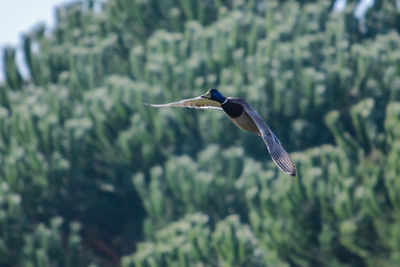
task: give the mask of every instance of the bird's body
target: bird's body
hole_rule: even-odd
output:
[[[225,98],[217,89],[211,89],[204,95],[194,98],[182,100],[178,102],[154,105],[155,104],[147,104],[154,107],[168,107],[172,106],[194,108],[206,108],[223,109],[224,111],[232,122],[242,129],[256,134],[262,137],[274,162],[282,171],[296,177],[296,168],[288,153],[285,151],[280,142],[268,126],[262,119],[258,112],[245,101],[241,99],[229,97]]]
[[[227,98],[227,99],[226,103],[221,105],[221,106],[225,112],[228,116],[229,119],[240,128],[247,131],[255,133],[261,136],[260,132],[257,126],[245,110],[243,106],[242,100],[237,98]]]

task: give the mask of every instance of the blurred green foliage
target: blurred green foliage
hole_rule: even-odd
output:
[[[185,266],[396,266],[400,263],[400,10],[395,1],[376,1],[361,20],[356,19],[353,13],[359,1],[348,1],[344,11],[333,10],[335,1],[220,0],[216,1],[172,0],[112,0],[104,2],[86,0],[63,5],[56,9],[57,23],[49,35],[41,24],[25,35],[21,46],[30,77],[24,79],[16,63],[16,47],[4,48],[4,80],[0,89],[0,266]],[[240,131],[221,112],[209,110],[150,109],[143,102],[160,103],[196,96],[213,87],[218,88],[226,95],[244,98],[258,110],[291,153],[298,169],[298,176],[294,179],[278,171],[271,161],[262,140],[251,134]]]

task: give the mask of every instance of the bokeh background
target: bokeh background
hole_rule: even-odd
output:
[[[20,44],[22,63],[16,57],[17,45],[3,46],[2,80],[0,86],[0,266],[353,266],[400,266],[400,1],[333,1],[220,0],[216,1],[172,0],[118,0],[102,1],[86,0],[66,2],[55,9],[55,23],[50,29],[43,24],[32,25],[31,30],[23,33]],[[278,171],[272,162],[261,139],[255,135],[241,131],[228,120],[222,112],[213,110],[155,109],[145,106],[142,102],[163,103],[200,95],[210,88],[217,88],[226,95],[244,98],[259,111],[290,153],[297,166],[298,176],[294,178]]]

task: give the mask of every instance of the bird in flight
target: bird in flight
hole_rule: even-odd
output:
[[[296,176],[296,168],[292,160],[289,155],[282,146],[279,140],[264,121],[255,109],[242,99],[230,97],[225,97],[216,89],[211,89],[201,96],[170,103],[162,104],[145,104],[154,107],[181,107],[207,109],[205,108],[221,109],[225,112],[230,120],[240,128],[258,135],[262,138],[267,147],[272,159],[280,170],[293,176]]]

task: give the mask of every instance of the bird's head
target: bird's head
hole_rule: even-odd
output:
[[[217,89],[210,89],[203,95],[200,97],[216,101],[222,104],[226,99]]]

